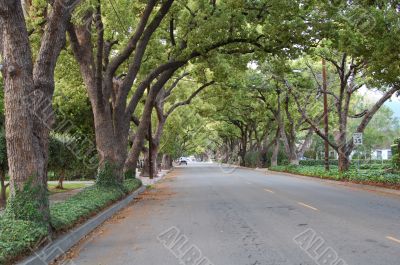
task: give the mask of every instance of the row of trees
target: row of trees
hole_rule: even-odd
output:
[[[139,156],[143,152],[154,159],[160,151],[171,154],[180,150],[217,148],[221,138],[230,152],[238,145],[240,157],[245,157],[248,148],[266,149],[274,145],[273,160],[277,157],[277,147],[281,138],[291,161],[295,163],[308,144],[304,141],[304,148],[298,146],[299,132],[305,132],[306,138],[314,131],[323,138],[330,138],[318,131],[320,116],[311,102],[303,104],[317,83],[310,71],[296,71],[295,64],[305,65],[299,58],[306,55],[321,56],[333,64],[340,86],[331,92],[338,115],[341,135],[338,141],[329,143],[342,154],[342,171],[348,167],[348,154],[352,147],[345,134],[351,96],[358,86],[357,75],[369,76],[363,79],[386,91],[382,102],[399,89],[398,83],[397,44],[399,36],[398,11],[395,1],[375,2],[356,1],[333,4],[329,1],[200,1],[149,0],[136,2],[60,0],[48,1],[25,1],[11,0],[0,2],[0,46],[5,103],[5,126],[11,194],[11,201],[22,197],[27,185],[37,195],[28,197],[38,210],[41,222],[48,223],[49,214],[46,188],[48,175],[49,149],[49,136],[51,131],[80,135],[86,148],[75,150],[75,155],[85,160],[88,166],[96,164],[99,172],[106,170],[116,185],[134,174]],[[192,123],[185,124],[185,112],[178,108],[188,104],[205,89],[211,92],[200,99],[213,110],[213,137],[207,140],[199,136],[204,128]],[[187,134],[196,137],[203,147],[188,147],[190,140],[182,138],[177,147],[167,138],[175,128],[168,124],[168,119],[184,126]],[[371,118],[383,104],[379,103],[365,113],[357,131],[363,131]],[[10,210],[18,218],[32,218],[22,209],[13,209],[11,202]],[[222,89],[228,87],[246,87],[249,91],[242,92]],[[260,66],[260,70],[246,71],[250,61]],[[146,150],[146,140],[153,140],[152,150]],[[371,21],[375,22],[367,32],[364,24]],[[152,119],[158,124],[149,132],[149,126]],[[197,113],[207,113],[207,109],[199,107]],[[66,115],[68,120],[59,119],[58,113]],[[245,101],[232,100],[240,95]],[[263,141],[270,135],[273,141]],[[311,106],[313,110],[309,112],[306,106]],[[365,15],[360,21],[360,12]]]
[[[348,169],[350,161],[350,154],[356,149],[352,144],[352,135],[355,131],[364,133],[365,151],[375,148],[389,148],[392,140],[399,134],[399,122],[390,109],[383,105],[399,88],[394,88],[375,93],[376,100],[364,98],[362,93],[355,91],[348,93],[346,112],[342,113],[339,100],[341,91],[340,80],[333,64],[327,68],[328,86],[328,93],[330,97],[328,101],[328,119],[331,133],[326,136],[322,130],[324,116],[322,90],[322,65],[320,59],[302,58],[285,62],[273,60],[247,71],[246,75],[239,77],[239,81],[246,80],[243,84],[236,83],[240,87],[216,92],[224,98],[213,101],[217,109],[212,118],[217,122],[215,127],[218,131],[219,141],[219,158],[226,162],[232,161],[235,157],[239,156],[241,165],[262,167],[270,165],[275,166],[284,157],[287,163],[298,165],[299,159],[305,156],[315,159],[318,153],[321,160],[323,151],[323,142],[328,141],[334,151],[338,154],[340,170],[344,171]],[[357,89],[369,90],[367,86],[361,81]],[[338,147],[347,146],[344,152]]]

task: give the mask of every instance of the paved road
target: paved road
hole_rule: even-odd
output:
[[[237,169],[227,175],[216,165],[180,167],[154,189],[146,192],[140,200],[133,204],[107,223],[86,241],[76,248],[73,254],[73,262],[79,265],[90,264],[101,265],[116,264],[159,265],[196,264],[190,260],[190,255],[201,265],[213,264],[218,265],[310,265],[314,264],[357,265],[400,265],[400,197],[389,196],[326,183],[311,179],[298,178],[275,173],[267,175],[253,170]]]

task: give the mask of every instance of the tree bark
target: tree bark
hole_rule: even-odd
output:
[[[3,75],[5,82],[5,112],[7,149],[10,179],[10,197],[13,201],[16,209],[12,209],[16,218],[25,219],[30,219],[32,208],[36,209],[39,214],[34,221],[48,223],[49,214],[47,191],[48,136],[53,122],[52,98],[54,90],[54,71],[57,59],[65,42],[65,33],[66,23],[70,18],[72,9],[67,11],[69,2],[54,1],[51,11],[47,17],[47,22],[41,40],[40,48],[35,63],[33,63],[29,37],[20,0],[0,1],[0,14],[1,32],[0,43],[1,53],[4,60]],[[29,189],[30,196],[25,196],[32,199],[23,203],[18,198],[20,193],[28,192]]]
[[[150,171],[149,155],[151,155],[153,170],[153,174],[157,175],[158,170],[159,170],[157,161],[158,155],[158,145],[157,147],[154,143],[153,146],[153,148],[147,152],[145,154],[145,161],[143,170],[141,173],[142,176],[147,177],[150,175],[149,169]]]
[[[350,166],[350,159],[349,154],[346,150],[346,148],[343,148],[339,147],[338,158],[338,168],[340,172],[344,172],[349,170]]]
[[[162,169],[166,170],[170,170],[168,169],[172,168],[172,160],[171,156],[167,154],[163,154],[162,159]]]
[[[147,129],[151,118],[151,114],[153,109],[156,98],[158,94],[165,84],[172,76],[174,73],[180,66],[178,66],[167,71],[162,74],[155,84],[151,87],[150,92],[146,99],[146,103],[145,104],[144,109],[140,123],[137,129],[135,137],[124,166],[124,172],[132,171],[136,170],[137,163],[140,153],[140,148],[143,144],[145,139]]]
[[[275,139],[274,142],[273,150],[271,158],[271,166],[273,167],[278,166],[278,162],[279,146],[279,139]]]
[[[90,44],[91,36],[87,29],[83,26],[69,26],[68,31],[70,36],[71,44],[75,57],[79,64],[81,73],[88,93],[92,108],[94,121],[95,130],[96,146],[99,157],[99,173],[107,166],[114,171],[111,173],[117,182],[122,182],[123,178],[123,167],[127,152],[129,129],[129,120],[124,112],[114,99],[112,102],[102,93],[102,83],[106,84],[111,83],[114,91],[118,91],[121,85],[122,81],[114,79],[111,76],[112,81],[105,80],[101,80],[100,73],[97,71],[100,66],[95,64],[91,43]]]
[[[45,183],[47,176],[45,170],[45,166],[46,162],[45,157],[41,155],[43,148],[40,144],[41,142],[34,129],[34,117],[26,101],[32,95],[34,88],[32,56],[23,12],[20,1],[2,1],[0,4],[0,11],[2,26],[2,56],[4,59],[3,75],[5,83],[5,89],[4,93],[5,101],[5,111],[7,150],[10,179],[10,191],[11,199],[15,199],[18,193],[22,191],[30,181],[30,190],[37,189],[38,191],[35,195],[31,197],[33,204],[37,206],[42,217],[40,221],[47,221],[49,216],[48,201],[47,202]],[[26,219],[29,216],[25,216],[17,214],[16,218]],[[20,209],[15,209],[15,211],[20,211]]]

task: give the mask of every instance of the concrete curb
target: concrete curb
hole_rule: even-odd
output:
[[[285,172],[269,170],[270,169],[266,169],[262,170],[256,170],[262,172],[266,174],[271,174],[276,173],[288,176],[293,177],[311,180],[316,180],[316,181],[328,183],[340,186],[344,186],[358,189],[368,191],[378,192],[393,195],[400,196],[400,190],[393,189],[376,186],[369,185],[349,182],[339,181],[326,179],[322,179],[317,177],[313,177],[301,175]]]
[[[140,194],[146,190],[146,186],[141,186],[141,187],[121,201],[120,201],[98,214],[94,217],[90,219],[82,225],[63,236],[50,243],[44,247],[38,250],[32,255],[21,262],[17,263],[17,265],[43,265],[48,264],[63,255],[83,238],[119,211],[127,206]]]

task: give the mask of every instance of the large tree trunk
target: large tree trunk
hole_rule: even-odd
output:
[[[152,173],[156,175],[160,169],[158,166],[158,155],[161,138],[163,131],[164,126],[165,124],[165,120],[161,120],[163,121],[159,121],[157,131],[154,138],[153,137],[152,147],[147,154],[147,158],[145,164],[147,163],[147,167],[146,165],[145,168],[147,170],[143,170],[142,175],[147,176],[151,175],[150,174],[149,170],[150,166],[149,155],[151,156],[152,166],[153,168]]]
[[[23,12],[20,1],[1,1],[0,6],[2,29],[2,56],[4,60],[3,76],[5,81],[5,108],[7,151],[10,177],[10,192],[13,203],[9,210],[19,219],[32,219],[32,208],[39,213],[34,215],[35,221],[48,221],[49,213],[46,185],[47,181],[47,156],[44,150],[47,146],[43,137],[42,131],[35,131],[34,116],[30,107],[36,107],[37,102],[31,102],[34,88],[32,56]],[[21,194],[29,191],[32,194],[28,196]],[[21,201],[27,199],[31,201]]]
[[[133,141],[132,146],[129,152],[124,165],[124,169],[123,169],[125,174],[129,174],[129,172],[136,172],[137,162],[140,156],[140,152],[144,143],[146,136],[146,130],[151,118],[151,110],[147,110],[147,113],[143,113],[142,118],[141,120]],[[144,172],[145,168],[144,166],[143,170]],[[144,124],[147,123],[146,125]]]
[[[10,180],[10,206],[8,210],[13,214],[15,218],[47,223],[49,219],[49,213],[47,193],[47,172],[49,133],[53,122],[52,98],[54,90],[54,72],[58,56],[65,43],[65,35],[66,25],[69,20],[74,7],[80,1],[53,1],[51,11],[47,16],[38,54],[34,65],[30,46],[29,37],[25,23],[25,19],[20,1],[16,0],[0,1],[0,51],[4,60],[3,75],[5,82],[5,112],[7,149]]]
[[[120,183],[124,180],[123,167],[127,154],[129,127],[130,120],[125,112],[125,102],[116,102],[114,98],[111,100],[108,94],[108,89],[115,91],[120,91],[121,81],[115,79],[111,76],[102,77],[102,67],[101,63],[95,64],[91,43],[91,34],[85,26],[69,26],[68,31],[71,41],[72,50],[77,61],[79,63],[80,71],[88,93],[93,112],[97,153],[99,157],[98,174],[97,180],[99,184],[103,183],[107,185],[113,182]],[[101,56],[96,59],[101,62]],[[101,35],[99,38],[101,44]]]
[[[284,145],[284,149],[287,156],[289,160],[290,165],[299,165],[299,159],[297,154],[297,150],[295,142],[296,142],[296,137],[295,132],[292,132],[293,128],[290,128],[290,131],[287,133],[285,130],[285,125],[282,120],[279,124],[280,130],[280,135]],[[293,127],[293,125],[290,126]]]
[[[299,160],[296,154],[291,154],[294,156],[291,156],[290,161],[289,160],[290,165],[299,165]]]
[[[99,110],[97,106],[94,106],[94,121],[95,127],[96,145],[99,156],[99,173],[107,167],[108,169],[113,176],[108,176],[116,179],[116,183],[120,183],[124,180],[123,169],[124,163],[127,155],[128,137],[129,131],[124,125],[124,117],[112,117],[110,110]],[[103,180],[97,179],[101,182]]]
[[[273,150],[271,158],[271,167],[279,166],[278,165],[278,161],[279,147],[280,143],[279,145],[279,139],[275,139],[275,144],[274,142]]]
[[[150,175],[150,166],[149,155],[151,155],[153,171],[152,171],[154,175],[157,175],[158,169],[157,159],[158,155],[158,146],[157,146],[154,144],[152,149],[147,151],[145,154],[145,158],[144,167],[141,173],[141,175],[145,177],[149,177]]]
[[[247,142],[248,144],[247,137],[247,132],[246,130],[244,135],[242,135],[241,144],[239,151],[240,162],[239,165],[244,167],[246,166],[246,162],[245,160],[247,152]]]
[[[348,171],[350,167],[350,159],[348,155],[344,152],[340,152],[339,150],[338,161],[338,163],[339,171],[342,172]]]
[[[141,148],[143,145],[151,118],[151,116],[155,101],[158,94],[165,84],[172,76],[177,69],[185,63],[181,63],[181,65],[177,65],[176,67],[166,71],[161,75],[155,84],[151,88],[148,96],[147,96],[141,120],[136,132],[135,137],[124,166],[124,172],[135,171],[137,166],[137,162],[139,158]]]
[[[162,159],[162,169],[167,170],[169,170],[173,166],[172,164],[172,160],[171,156],[167,154],[163,154]]]

